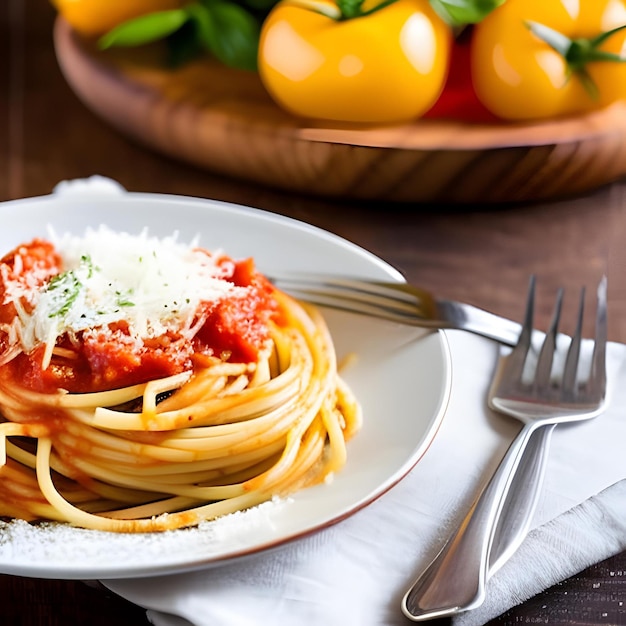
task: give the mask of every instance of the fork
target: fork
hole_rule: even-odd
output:
[[[485,599],[487,578],[490,572],[512,554],[521,542],[536,503],[543,476],[543,465],[552,430],[559,423],[590,419],[601,413],[605,404],[606,386],[605,358],[607,333],[606,295],[607,283],[604,277],[598,287],[595,337],[589,370],[586,374],[581,364],[582,326],[585,296],[582,289],[575,331],[567,347],[560,347],[557,342],[563,291],[558,292],[553,318],[538,354],[532,351],[535,281],[533,277],[530,284],[525,317],[519,339],[512,351],[502,352],[489,393],[489,405],[492,409],[520,420],[524,425],[509,448],[493,477],[475,501],[459,528],[409,589],[402,600],[402,610],[413,622],[451,615],[480,606]],[[556,378],[555,358],[566,358],[562,371]],[[522,502],[526,510],[504,509],[505,505],[513,506]],[[513,481],[516,487],[527,491],[520,493],[509,493]]]
[[[267,275],[268,279],[278,287],[294,296],[315,304],[384,319],[409,325],[427,328],[461,329],[495,340],[505,345],[512,346],[516,344],[520,331],[519,324],[469,304],[436,298],[426,290],[403,282],[387,282],[319,274],[297,272],[292,274],[286,273]]]

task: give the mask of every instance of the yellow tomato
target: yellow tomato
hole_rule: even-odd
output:
[[[477,96],[488,109],[500,118],[512,120],[523,120],[554,117],[587,112],[626,98],[626,63],[613,60],[590,60],[577,70],[563,55],[531,28],[532,24],[545,26],[573,41],[584,39],[588,41],[626,24],[626,1],[621,0],[508,0],[474,27],[472,39],[472,79]],[[621,30],[611,35],[596,48],[600,51],[620,55],[626,60],[626,30]],[[571,56],[574,61],[578,58],[572,51]]]
[[[258,65],[261,78],[268,92],[279,105],[299,116],[347,122],[382,123],[403,121],[418,117],[429,109],[438,98],[446,78],[452,38],[450,29],[434,11],[427,0],[399,0],[370,13],[350,18],[340,18],[337,4],[327,1],[285,0],[275,6],[263,23],[259,47]]]
[[[99,36],[125,21],[153,12],[178,8],[184,4],[184,0],[52,0],[53,4],[61,15],[70,25],[76,31],[86,36]]]

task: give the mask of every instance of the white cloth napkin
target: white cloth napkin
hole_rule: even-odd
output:
[[[353,516],[325,530],[271,552],[202,571],[152,578],[102,581],[111,590],[148,610],[148,618],[157,626],[236,626],[264,624],[268,626],[398,626],[410,623],[401,613],[400,600],[408,585],[435,554],[459,522],[479,487],[487,480],[521,425],[513,420],[493,414],[485,406],[485,396],[498,353],[493,342],[458,331],[447,332],[452,352],[453,384],[450,405],[433,444],[409,475],[382,497]],[[554,432],[543,492],[530,533],[516,554],[490,579],[484,606],[455,617],[455,623],[464,626],[480,625],[582,569],[626,549],[626,386],[616,381],[626,381],[626,345],[610,344],[608,358],[610,403],[604,415],[583,424],[558,426]]]

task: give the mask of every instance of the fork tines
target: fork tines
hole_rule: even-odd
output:
[[[536,295],[536,279],[533,275],[530,280],[524,320],[518,343],[510,355],[508,367],[518,371],[517,379],[531,385],[539,393],[548,394],[551,388],[562,400],[575,400],[584,386],[585,397],[595,398],[604,393],[606,382],[605,360],[607,336],[607,280],[604,276],[599,283],[597,290],[597,302],[594,345],[588,376],[581,376],[580,368],[586,291],[584,286],[581,290],[574,331],[566,348],[564,346],[565,337],[559,333],[559,327],[563,305],[564,290],[560,288],[557,293],[552,319],[536,356],[537,337],[533,329],[533,323]],[[527,369],[532,372],[532,380],[522,374],[528,366],[531,355],[537,359],[533,368]],[[564,356],[565,360],[559,375],[560,383],[555,384],[555,370],[559,370]]]

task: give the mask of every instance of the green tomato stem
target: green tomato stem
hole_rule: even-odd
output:
[[[335,21],[341,21],[363,17],[373,14],[396,2],[398,0],[383,0],[378,4],[365,11],[362,8],[363,0],[338,0],[337,4],[331,4],[314,0],[286,0],[289,5],[303,8],[323,15]]]
[[[573,74],[580,80],[586,90],[593,99],[597,99],[599,94],[598,88],[589,74],[587,67],[590,62],[626,62],[626,58],[614,53],[604,51],[599,48],[607,39],[626,28],[626,24],[602,33],[593,39],[583,38],[572,39],[547,25],[532,21],[524,21],[526,27],[536,36],[552,48],[564,58],[568,67],[568,80]]]
[[[362,11],[357,17],[363,17],[374,13],[392,4],[398,0],[384,0],[374,7],[366,11]]]

